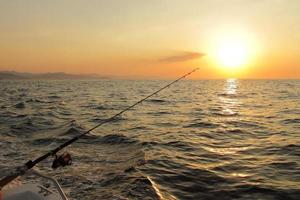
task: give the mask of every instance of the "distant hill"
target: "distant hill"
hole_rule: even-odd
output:
[[[28,79],[24,76],[20,75],[16,73],[10,72],[0,72],[0,80],[7,79],[7,80],[22,79]]]
[[[0,71],[0,80],[13,80],[32,79],[39,79],[44,80],[42,79],[51,80],[79,79],[108,79],[108,77],[102,76],[95,74],[68,74],[63,72],[49,73],[42,73],[38,74],[32,73],[22,73],[11,71]]]

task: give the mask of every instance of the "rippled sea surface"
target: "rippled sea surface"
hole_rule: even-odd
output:
[[[71,199],[206,199],[300,199],[300,80],[234,80],[191,81],[187,80],[179,82],[121,116],[115,121],[97,129],[66,149],[73,156],[73,165],[54,171],[51,169],[52,158],[38,165],[40,170],[57,178]],[[0,176],[7,174],[11,169],[39,156],[67,140],[85,131],[166,84],[169,81],[132,81],[112,80],[90,81],[0,81]]]

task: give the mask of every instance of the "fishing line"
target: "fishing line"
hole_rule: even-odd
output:
[[[64,157],[57,157],[56,154],[58,152],[64,148],[68,146],[82,137],[87,134],[101,126],[108,123],[113,121],[119,116],[151,97],[155,95],[175,83],[188,76],[198,70],[200,68],[195,68],[195,69],[173,81],[156,91],[149,95],[143,98],[135,103],[109,118],[101,122],[95,126],[85,132],[80,134],[81,135],[76,136],[62,144],[56,148],[41,156],[34,160],[34,161],[30,160],[21,167],[19,167],[16,171],[16,172],[11,175],[9,175],[0,180],[0,190],[6,185],[10,182],[12,181],[19,176],[25,174],[26,171],[34,167],[35,165],[44,160],[50,156],[56,156],[57,160],[55,158],[55,161],[63,161]]]

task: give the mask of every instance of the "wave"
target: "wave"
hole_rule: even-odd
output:
[[[49,95],[48,98],[51,99],[61,99],[61,97],[57,95]]]
[[[97,144],[114,146],[115,145],[141,145],[141,143],[137,140],[133,138],[130,138],[120,134],[109,134],[104,136],[100,136],[92,134],[87,134],[83,136],[75,143],[84,144]],[[71,129],[75,131],[71,134],[73,134],[76,136],[81,134],[83,132],[78,132],[78,130],[76,129]],[[65,135],[61,138],[66,138]],[[68,137],[68,139],[71,139],[71,137]]]
[[[163,111],[159,111],[155,112],[149,112],[146,114],[150,115],[155,116],[160,116],[164,115],[173,114],[171,112]]]
[[[116,117],[112,120],[111,119],[110,123],[114,123],[124,121],[130,120],[129,119],[123,116],[118,116]],[[91,122],[97,123],[101,123],[106,121],[108,121],[106,120],[110,118],[99,118],[97,115],[96,117],[89,120]]]
[[[21,102],[19,103],[18,103],[14,106],[15,108],[24,109],[25,107],[25,102]]]
[[[111,108],[105,106],[99,105],[100,106],[95,107],[95,109],[100,110],[110,110]]]
[[[259,129],[265,128],[258,122],[254,121],[238,120],[234,120],[226,122],[231,125],[233,125],[237,127],[250,128],[261,128]]]
[[[108,144],[128,144],[137,143],[138,141],[132,138],[129,138],[123,135],[117,134],[112,134],[104,136],[99,140],[101,143]]]
[[[267,165],[276,169],[292,170],[295,169],[299,168],[300,166],[297,162],[293,161],[292,162],[290,161],[280,161],[282,162],[274,161],[276,162],[272,162]]]
[[[43,101],[36,98],[32,98],[28,100],[25,101],[28,103],[49,103],[47,101]]]
[[[110,190],[106,190],[91,198],[98,199],[100,198],[103,199],[145,199],[159,200],[161,199],[149,178],[140,174],[136,173],[132,175],[127,175],[120,173],[122,174],[110,174],[105,176],[97,185],[98,187],[103,188],[110,188],[114,190],[113,194]],[[85,199],[86,196],[80,196],[83,198],[79,198],[77,195],[77,198],[81,199]],[[85,194],[86,190],[83,190]]]
[[[165,93],[166,96],[156,96],[146,101],[144,106],[137,107],[128,114],[101,128],[101,132],[93,132],[82,137],[67,149],[73,156],[73,166],[54,171],[49,171],[49,164],[52,159],[39,165],[42,171],[58,178],[72,199],[204,199],[208,200],[215,199],[299,199],[299,160],[300,156],[299,133],[299,90],[299,81],[291,82],[294,87],[286,88],[289,81],[240,81],[235,94],[229,94],[224,91],[224,81],[184,81],[178,84],[178,88]],[[86,131],[95,124],[103,121],[112,114],[121,110],[141,94],[145,95],[154,82],[139,81],[134,82],[107,80],[94,82],[84,81],[54,81],[4,82],[0,86],[2,93],[0,103],[3,109],[0,109],[0,156],[1,174],[12,166],[23,164],[25,159],[34,158]],[[284,94],[278,93],[285,90],[292,91]],[[114,99],[109,98],[110,94],[116,94]]]
[[[282,123],[287,125],[290,124],[300,124],[300,118],[293,118],[289,119],[285,119],[281,121]]]
[[[197,123],[192,123],[188,125],[183,126],[183,128],[215,128],[219,127],[219,125],[211,122],[195,122]]]
[[[218,112],[212,112],[211,114],[218,116],[227,117],[231,117],[238,116],[240,115],[236,112],[231,112],[222,111]]]
[[[140,130],[144,131],[150,129],[146,126],[137,126],[127,129],[128,131],[133,130]]]
[[[219,93],[218,96],[227,97],[237,97],[237,95],[232,93]]]
[[[81,129],[73,127],[69,128],[66,132],[62,133],[65,135],[79,135],[81,133]]]
[[[277,154],[282,155],[289,155],[300,156],[300,145],[298,144],[287,144],[289,145],[285,145],[277,148],[276,150]]]
[[[209,193],[229,182],[227,179],[223,178],[215,173],[207,170],[194,168],[171,160],[163,159],[156,159],[154,160],[148,160],[148,164],[152,165],[148,167],[152,174],[153,173],[156,174],[156,178],[159,183],[163,184],[166,189],[172,190],[174,195],[180,199],[203,199],[202,193]],[[175,190],[171,188],[177,188]]]
[[[229,190],[226,191],[218,190],[217,193],[224,194],[226,192],[229,198],[244,199],[249,199],[250,196],[251,198],[252,199],[270,199],[279,200],[284,199],[295,200],[299,199],[300,195],[300,190],[290,189],[283,189],[265,186],[256,185],[250,184],[242,184],[244,185],[239,185],[234,187]]]
[[[40,138],[34,139],[29,142],[31,146],[32,145],[44,146],[42,147],[44,147],[49,145],[53,143],[62,143],[66,141],[66,139],[52,138],[53,137],[49,138],[49,137],[47,138]]]
[[[147,99],[146,102],[157,104],[164,104],[169,103],[167,100],[159,99]]]
[[[14,133],[24,133],[22,134],[34,132],[38,130],[39,130],[37,126],[36,127],[32,120],[32,119],[28,117],[29,118],[25,118],[23,121],[16,124],[12,124],[10,127],[10,128],[13,134]]]
[[[161,144],[159,145],[163,145],[167,147],[171,147],[177,149],[181,151],[193,151],[197,150],[193,147],[195,146],[186,142],[180,141],[172,141],[170,142]]]
[[[26,114],[16,114],[18,115],[14,116],[14,118],[25,118],[29,116]]]

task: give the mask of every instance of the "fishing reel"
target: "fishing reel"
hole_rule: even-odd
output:
[[[70,154],[66,152],[62,154],[63,155],[57,156],[55,153],[55,157],[52,164],[52,169],[57,169],[59,167],[64,167],[68,165],[71,165],[72,163],[72,159]]]

